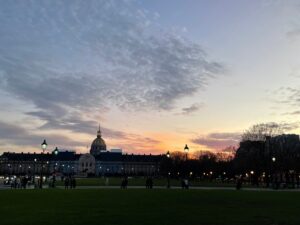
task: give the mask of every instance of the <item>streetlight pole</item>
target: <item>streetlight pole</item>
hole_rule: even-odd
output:
[[[273,182],[272,180],[273,186],[273,188],[277,188],[277,177],[275,175],[276,170],[275,172],[275,166],[276,158],[273,156],[271,160],[272,160],[272,165],[271,170],[272,168],[271,174],[272,172],[272,176]]]
[[[43,168],[44,164],[43,166],[44,159],[41,158],[41,166],[40,181],[40,187],[42,190],[43,180]],[[47,147],[47,143],[45,139],[41,145],[42,151],[43,156],[44,154],[44,153]]]
[[[187,161],[188,160],[188,156],[189,148],[187,144],[186,144],[184,148],[185,156],[185,160]]]
[[[184,181],[185,183],[185,188],[188,188],[188,175],[189,177],[188,173],[188,168],[187,167],[188,163],[187,165],[188,161],[188,156],[189,148],[187,144],[186,144],[184,148],[185,156],[186,171],[186,180]]]
[[[170,173],[169,168],[170,170],[169,166],[170,158],[170,152],[168,151],[166,155],[167,157],[167,161],[168,159],[167,164],[167,188],[170,188]]]

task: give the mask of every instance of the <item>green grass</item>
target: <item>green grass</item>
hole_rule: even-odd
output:
[[[210,224],[212,225],[225,224],[236,225],[234,224],[285,225],[300,224],[299,210],[300,206],[300,193],[294,192],[243,191],[199,190],[171,190],[161,189],[157,190],[135,189],[129,189],[125,190],[117,189],[75,190],[58,190],[60,189],[48,190],[4,190],[0,191],[0,207],[1,217],[0,221],[1,225],[11,225],[26,224],[31,225],[50,224],[61,225],[75,224],[134,225],[189,225]]]
[[[105,178],[101,177],[99,178],[78,178],[76,179],[78,187],[79,186],[104,186],[106,185]],[[235,187],[235,183],[228,183],[214,182],[195,180],[193,180],[189,183],[193,186],[214,187]],[[131,186],[145,186],[146,180],[146,178],[141,177],[137,177],[135,178],[129,178],[128,181],[128,185]],[[111,177],[107,180],[109,180],[108,185],[113,186],[120,186],[122,178],[116,177]],[[166,186],[167,184],[167,179],[165,178],[160,178],[158,179],[154,179],[154,186]],[[179,179],[171,179],[171,186],[181,186],[181,180]],[[59,186],[64,185],[64,183],[58,180],[55,184]]]

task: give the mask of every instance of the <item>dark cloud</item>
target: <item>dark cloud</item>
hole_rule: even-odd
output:
[[[196,112],[205,106],[204,105],[203,103],[195,103],[193,104],[192,105],[188,107],[182,108],[182,114],[185,115],[189,115]]]
[[[80,142],[75,141],[63,135],[47,134],[46,137],[42,135],[38,135],[28,130],[23,127],[16,125],[3,122],[0,121],[0,141],[5,144],[9,144],[18,145],[25,147],[37,146],[37,148],[39,147],[42,142],[44,138],[47,138],[47,141],[53,145],[69,147],[84,146],[84,144]],[[39,151],[41,149],[35,149]]]
[[[278,126],[282,127],[283,131],[285,132],[289,132],[294,130],[300,127],[300,123],[298,122],[283,122],[278,124],[280,125]]]
[[[225,139],[236,140],[240,140],[241,138],[241,133],[236,133],[238,132],[234,133],[235,132],[231,133],[226,133],[227,132],[223,133],[211,133],[207,136],[210,138],[215,139]]]
[[[6,151],[12,149],[4,149],[8,146],[13,145],[17,145],[25,147],[32,147],[32,151],[40,151],[40,143],[42,143],[43,139],[47,139],[47,141],[52,147],[57,146],[61,148],[67,149],[71,149],[78,148],[84,149],[91,144],[92,140],[89,142],[80,141],[71,139],[63,135],[57,134],[50,134],[38,135],[30,130],[20,126],[3,122],[0,121],[0,145],[2,150]],[[134,134],[129,134],[119,131],[103,128],[102,131],[104,139],[119,139],[118,147],[122,148],[128,152],[134,152],[135,150],[142,151],[146,152],[150,148],[154,149],[154,145],[159,144],[159,141],[154,139]],[[96,128],[93,123],[93,125],[87,125],[82,122],[79,124],[73,124],[73,127],[67,127],[69,129],[74,130],[78,129],[79,133],[83,133],[79,127],[84,125],[83,130],[87,132],[87,134],[95,133],[96,137]],[[62,129],[66,128],[62,126],[60,127],[55,127],[55,129]],[[22,148],[17,150],[22,152]],[[50,151],[53,149],[49,149]]]
[[[241,134],[239,133],[211,133],[206,136],[198,137],[191,140],[193,143],[206,146],[207,147],[217,150],[225,149],[226,147],[231,146],[236,146],[239,142],[241,138]]]

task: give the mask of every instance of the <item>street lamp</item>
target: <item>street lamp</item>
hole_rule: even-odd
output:
[[[185,156],[185,165],[186,163],[185,167],[186,167],[183,171],[183,177],[186,176],[188,180],[188,164],[187,159],[188,161],[188,156],[189,148],[187,144],[186,144],[184,148]]]
[[[187,144],[186,144],[184,148],[184,151],[186,155],[186,161],[188,157],[189,148]]]
[[[58,155],[59,151],[57,147],[56,147],[54,151],[54,155]]]
[[[41,166],[40,181],[40,188],[42,188],[43,182],[43,165],[44,167],[43,162],[44,161],[41,157],[42,161],[41,159]],[[44,138],[44,140],[41,145],[42,151],[42,153],[44,153],[48,145],[47,144],[46,140]]]
[[[42,144],[41,143],[41,147],[42,149],[44,154],[44,150],[45,151],[47,147],[47,143],[45,139],[44,140]]]
[[[276,186],[276,183],[277,179],[275,173],[276,173],[275,169],[276,171],[275,165],[276,159],[277,158],[273,157],[271,159],[273,163],[272,164],[271,168],[272,178],[273,186],[275,187],[277,187],[273,185],[275,184]]]
[[[169,166],[170,160],[170,153],[169,150],[166,154],[168,160],[167,165],[167,174],[168,172],[167,177],[167,188],[170,188],[170,174],[169,170],[170,170]]]

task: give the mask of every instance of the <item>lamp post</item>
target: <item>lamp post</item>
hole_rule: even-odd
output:
[[[36,187],[35,180],[36,168],[36,164],[37,160],[38,159],[34,158],[34,163],[33,167],[34,165],[33,174],[33,179],[34,189]]]
[[[186,163],[185,167],[186,171],[184,169],[183,172],[183,176],[186,176],[188,180],[188,167],[187,169],[188,163],[187,165],[188,156],[189,148],[187,144],[186,144],[184,148],[185,158],[185,165]],[[188,182],[187,180],[186,182]],[[184,173],[185,172],[187,173]]]
[[[185,156],[186,162],[188,158],[188,156],[189,148],[187,144],[186,144],[184,148]]]
[[[43,162],[44,161],[41,157],[41,166],[40,181],[40,188],[42,188],[43,182],[43,165],[44,167]],[[47,143],[45,139],[41,145],[43,155],[47,147]]]
[[[272,164],[271,169],[272,169],[271,174],[272,172],[272,178],[273,188],[278,188],[276,187],[277,183],[277,177],[275,175],[275,167],[276,157],[273,156],[271,159],[272,160]]]
[[[169,166],[170,158],[170,153],[169,150],[166,154],[168,162],[167,160],[167,188],[170,188],[170,173],[169,168],[170,170]]]

